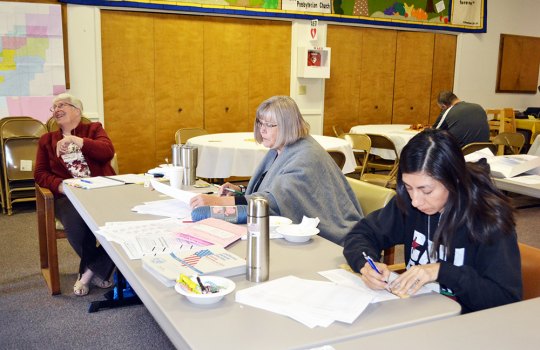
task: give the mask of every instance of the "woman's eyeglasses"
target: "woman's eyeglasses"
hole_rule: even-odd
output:
[[[51,112],[53,112],[57,109],[62,109],[66,106],[70,106],[74,108],[78,108],[74,105],[69,103],[58,103],[60,104],[53,105],[50,109]]]
[[[266,122],[263,122],[258,119],[257,118],[256,123],[259,128],[262,128],[263,126],[268,129],[269,128],[273,128],[278,126],[278,124],[274,124]]]

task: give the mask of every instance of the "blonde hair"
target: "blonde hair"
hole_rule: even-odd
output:
[[[257,119],[263,121],[267,118],[274,119],[278,126],[278,135],[273,148],[278,149],[293,143],[299,139],[309,135],[309,124],[304,120],[296,103],[290,96],[275,96],[266,100],[260,104],[257,110],[254,125],[254,136],[258,143],[262,143],[262,137],[260,132],[260,128],[257,123]]]

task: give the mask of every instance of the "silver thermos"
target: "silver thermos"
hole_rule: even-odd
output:
[[[254,196],[249,199],[247,221],[248,227],[247,244],[248,248],[247,255],[247,262],[246,279],[253,282],[258,282],[267,281],[269,278],[269,216],[268,202],[265,198],[258,196]]]

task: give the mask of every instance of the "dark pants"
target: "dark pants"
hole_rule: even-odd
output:
[[[55,212],[56,216],[63,225],[69,242],[81,259],[79,270],[80,274],[84,273],[87,268],[91,270],[100,278],[105,280],[109,278],[114,268],[114,264],[101,245],[97,246],[97,242],[94,235],[67,197],[63,197],[55,200]]]

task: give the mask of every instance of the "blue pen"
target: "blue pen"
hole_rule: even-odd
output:
[[[376,266],[372,258],[369,256],[364,252],[362,253],[364,257],[369,264],[377,273],[382,274],[382,273]]]
[[[84,179],[80,179],[80,181],[86,183],[91,184],[93,183],[89,180]]]

